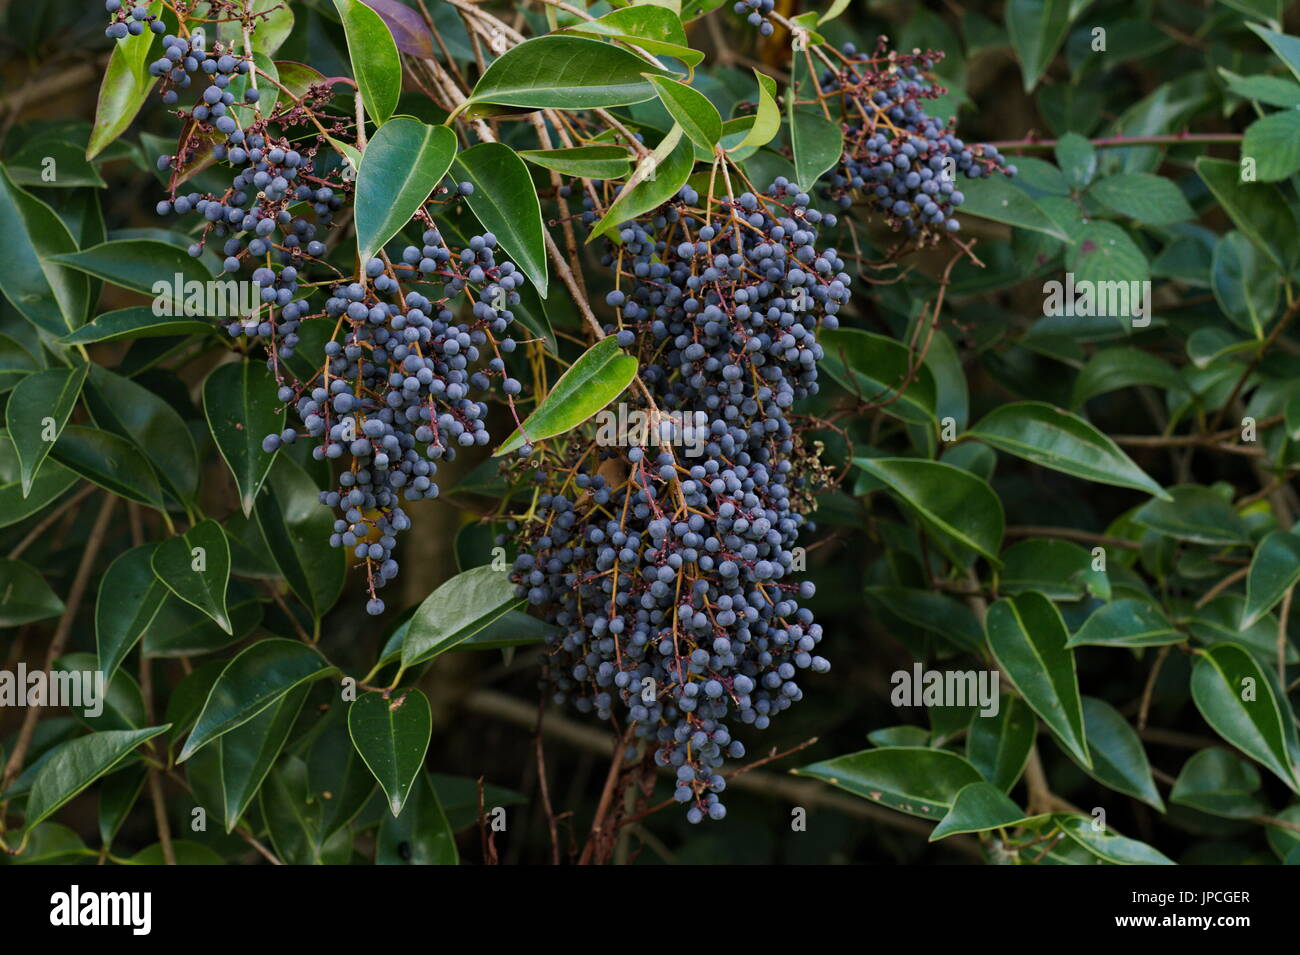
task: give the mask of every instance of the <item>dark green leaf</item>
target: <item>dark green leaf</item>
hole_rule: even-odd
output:
[[[626,149],[619,146],[586,146],[560,149],[519,151],[518,155],[529,162],[568,176],[598,179],[622,179],[630,172],[631,158]]]
[[[192,527],[182,536],[169,538],[158,544],[150,561],[156,577],[176,596],[203,612],[228,633],[233,633],[227,606],[226,595],[230,574],[230,549],[225,533],[215,520],[207,519]]]
[[[1069,639],[1067,647],[1086,645],[1139,647],[1179,643],[1186,639],[1185,635],[1176,630],[1160,610],[1147,602],[1135,599],[1121,599],[1099,607]]]
[[[1180,771],[1169,798],[1171,802],[1191,807],[1213,815],[1231,818],[1249,818],[1267,813],[1267,805],[1256,795],[1261,785],[1261,778],[1255,766],[1226,749],[1212,747],[1195,752]]]
[[[924,363],[913,372],[913,357],[908,348],[896,340],[857,329],[841,327],[833,330],[822,329],[818,338],[824,350],[823,367],[828,374],[860,400],[872,405],[879,405],[884,412],[913,424],[933,426],[935,416],[936,386],[933,374]]]
[[[28,497],[36,474],[66,424],[80,393],[87,374],[87,365],[80,365],[72,368],[46,370],[33,373],[21,380],[9,398],[6,410],[6,424],[18,458],[23,497]]]
[[[366,692],[352,704],[348,712],[348,726],[352,742],[387,795],[389,808],[395,818],[400,815],[417,776],[420,772],[432,734],[432,718],[428,700],[419,689],[396,691],[391,698],[377,692]]]
[[[410,621],[402,647],[402,667],[406,668],[429,660],[472,637],[504,614],[522,604],[507,573],[485,565],[462,572],[439,586],[421,604]]]
[[[64,604],[43,579],[38,571],[23,561],[0,558],[0,628],[20,626],[27,623],[59,616],[64,612]]]
[[[167,592],[152,570],[152,559],[156,544],[145,544],[124,552],[110,564],[101,581],[95,608],[95,626],[99,669],[103,671],[106,682],[110,682],[125,657],[141,638],[159,612]]]
[[[369,142],[363,155],[356,183],[355,214],[359,260],[365,263],[405,226],[443,179],[456,152],[456,135],[447,126],[430,126],[413,117],[397,116],[382,125]]]
[[[333,528],[333,514],[319,502],[319,492],[309,476],[286,455],[277,455],[269,479],[256,501],[255,515],[274,559],[290,587],[315,618],[319,618],[334,605],[342,591],[346,574],[346,559],[341,549],[331,548],[327,543]]]
[[[234,477],[244,515],[250,515],[259,491],[275,460],[275,454],[268,454],[262,448],[262,440],[269,435],[279,433],[284,424],[274,378],[261,361],[245,360],[218,366],[205,380],[203,388],[203,408],[214,442]]]
[[[212,322],[196,318],[157,316],[152,308],[147,306],[134,306],[104,313],[59,341],[64,345],[83,345],[114,340],[169,337],[193,334],[211,334],[217,326]]]
[[[216,743],[218,753],[224,802],[224,822],[227,833],[233,831],[260,788],[265,778],[284,746],[310,689],[305,683],[286,693],[246,723],[222,735]]]
[[[967,785],[981,781],[978,771],[962,757],[944,750],[915,747],[890,747],[867,750],[806,766],[794,771],[798,775],[817,778],[866,799],[908,814],[939,821],[950,810],[959,791]]]
[[[1245,614],[1241,627],[1249,627],[1270,610],[1300,579],[1300,535],[1285,531],[1273,531],[1262,540],[1252,558],[1247,579],[1247,594]]]
[[[109,432],[77,425],[67,425],[52,449],[53,458],[74,472],[113,493],[132,501],[163,510],[162,489],[150,464],[127,440]]]
[[[1001,789],[987,782],[980,781],[966,785],[957,794],[949,811],[928,837],[931,842],[959,833],[983,832],[992,829],[1010,826],[1024,819],[1026,815]]]
[[[333,0],[344,26],[348,51],[357,85],[366,111],[376,124],[383,124],[392,116],[401,93],[402,81],[402,67],[399,52],[390,30],[379,15],[359,0]]]
[[[85,277],[59,263],[61,255],[76,251],[76,243],[66,226],[49,206],[15,186],[4,167],[0,165],[0,234],[5,237],[5,255],[0,264],[0,290],[21,314],[36,327],[56,337],[67,334],[83,322],[88,308],[89,287]]]
[[[966,758],[988,782],[1005,792],[1009,791],[1020,778],[1028,761],[1037,734],[1037,721],[1032,711],[1019,697],[1010,694],[1002,696],[998,713],[991,717],[978,716],[972,720],[966,742]]]
[[[456,179],[471,182],[475,188],[466,201],[484,227],[495,234],[502,249],[508,253],[545,299],[548,288],[545,236],[539,201],[527,166],[512,149],[502,144],[488,142],[474,146],[457,155],[451,166]]]

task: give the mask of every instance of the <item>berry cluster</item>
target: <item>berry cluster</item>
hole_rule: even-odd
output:
[[[158,170],[171,173],[171,197],[156,204],[158,215],[198,216],[202,230],[188,252],[199,257],[210,240],[221,241],[225,272],[236,276],[249,267],[261,301],[255,313],[224,318],[230,337],[264,342],[282,401],[297,414],[298,423],[263,439],[268,454],[305,436],[315,441],[314,457],[343,463],[334,489],[321,493],[321,501],[338,512],[330,544],[348,548],[365,567],[372,615],[385,610],[377,591],[397,575],[396,535],[411,526],[400,502],[437,497],[437,462],[454,459],[457,448],[488,444],[487,406],[471,396],[488,388],[492,376],[503,378],[507,400],[521,390],[519,382],[506,376],[503,356],[516,348],[508,333],[523,276],[510,261],[497,262],[495,236],[473,236],[463,250],[448,245],[423,209],[416,216],[425,225],[421,245],[405,247],[399,264],[372,257],[355,280],[336,280],[322,307],[313,304],[303,273],[310,268],[328,269],[324,232],[351,193],[351,181],[326,145],[327,133],[346,142],[348,122],[323,111],[329,89],[314,87],[290,104],[265,111],[247,58],[217,44],[207,52],[201,30],[182,37],[164,36],[164,56],[149,67],[162,80],[163,102],[173,106],[198,76],[206,82],[193,107],[177,109],[185,130],[176,154],[158,157]],[[334,330],[310,380],[298,380],[285,363],[299,345],[303,321],[329,322]],[[195,164],[210,158],[234,171],[229,187],[220,193],[177,193],[176,185]],[[436,195],[470,194],[471,183],[443,186]],[[486,346],[495,352],[483,371],[471,369]]]
[[[407,246],[397,266],[375,257],[366,262],[363,280],[333,287],[320,317],[343,330],[325,345],[325,361],[317,378],[281,386],[278,398],[294,408],[302,426],[265,437],[263,448],[269,453],[303,435],[317,442],[311,451],[318,460],[350,459],[352,465],[339,473],[336,489],[321,493],[321,502],[339,512],[329,544],[348,548],[365,565],[370,595],[367,612],[380,615],[385,605],[375,592],[396,576],[399,567],[393,555],[397,533],[411,526],[400,502],[436,498],[440,489],[434,480],[440,460],[454,460],[457,447],[484,446],[490,439],[486,426],[487,406],[471,396],[488,388],[492,376],[502,377],[507,397],[520,392],[520,382],[506,376],[503,355],[515,350],[515,341],[507,335],[523,277],[511,261],[496,262],[494,235],[473,236],[464,250],[454,251],[434,227],[423,232],[423,247]],[[403,291],[403,282],[442,284],[442,296],[434,301],[418,290]],[[496,352],[483,371],[470,370],[485,346]],[[456,309],[473,292],[468,318],[457,316]],[[299,304],[296,319],[308,306]]]
[[[113,22],[106,28],[105,35],[111,39],[120,39],[130,36],[141,36],[147,28],[156,34],[163,33],[166,28],[161,19],[150,14],[147,6],[134,6],[128,10],[120,0],[105,0],[106,11],[112,15]]]
[[[1009,176],[1017,173],[1014,166],[1003,166],[1003,157],[990,145],[968,145],[956,135],[952,124],[927,116],[922,103],[944,92],[926,76],[942,53],[885,54],[883,37],[874,56],[858,54],[850,44],[843,47],[843,67],[825,72],[820,80],[823,92],[845,97],[845,148],[841,165],[825,176],[828,187],[823,194],[848,210],[855,195],[863,197],[871,209],[881,214],[893,229],[924,238],[961,229],[954,214],[965,198],[957,186],[957,172],[971,180],[1000,171]]]
[[[775,8],[775,0],[739,0],[734,5],[734,11],[738,14],[746,17],[747,22],[752,26],[756,27],[762,36],[770,36],[774,31],[773,23],[768,18]]]
[[[823,634],[802,602],[813,596],[813,584],[790,579],[800,566],[796,545],[800,530],[808,525],[800,507],[799,447],[789,415],[794,400],[817,391],[818,327],[834,328],[850,282],[836,250],[816,247],[818,225],[834,225],[834,217],[821,215],[798,188],[780,178],[766,194],[724,199],[709,213],[694,208],[699,198],[689,186],[648,219],[626,223],[605,257],[620,286],[605,299],[620,315],[605,330],[638,353],[650,411],[686,412],[707,422],[701,459],[693,461],[667,446],[603,448],[583,442],[539,474],[544,485],[531,520],[507,531],[523,541],[513,572],[521,594],[560,629],[550,644],[545,672],[558,700],[572,699],[577,709],[609,719],[618,705],[653,751],[656,763],[677,769],[676,795],[691,822],[724,817],[722,761],[745,753],[724,722],[731,715],[759,729],[802,696],[798,671],[824,672],[830,664],[813,653]]]

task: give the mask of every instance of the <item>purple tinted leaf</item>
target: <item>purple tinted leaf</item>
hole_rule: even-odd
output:
[[[419,13],[397,0],[362,0],[366,5],[379,14],[393,35],[397,48],[402,52],[416,57],[430,58],[434,55],[431,34]]]

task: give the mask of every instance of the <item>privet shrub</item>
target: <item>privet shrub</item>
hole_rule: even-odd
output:
[[[69,2],[9,13],[2,158],[0,544],[0,832],[7,862],[227,863],[957,860],[1028,864],[1300,861],[1292,592],[1300,574],[1298,297],[1300,44],[1279,3],[1048,3],[1020,0],[971,8],[703,0],[638,3],[214,0],[130,5],[108,0],[103,18]]]

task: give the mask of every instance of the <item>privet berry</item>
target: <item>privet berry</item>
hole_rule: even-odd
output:
[[[818,226],[835,220],[816,211],[798,188],[779,178],[766,193],[724,198],[706,215],[690,187],[648,218],[624,224],[603,262],[615,270],[619,287],[605,299],[619,317],[604,328],[640,357],[641,376],[658,410],[686,412],[708,423],[702,458],[691,460],[664,446],[579,450],[537,472],[543,486],[532,521],[506,531],[524,541],[513,571],[520,593],[556,627],[544,670],[557,700],[571,699],[578,710],[633,721],[657,763],[677,769],[676,795],[691,822],[725,817],[723,761],[745,755],[726,722],[730,717],[760,729],[803,695],[800,673],[829,670],[829,663],[815,652],[823,632],[804,603],[814,595],[812,582],[793,580],[794,548],[805,521],[802,461],[789,411],[795,399],[817,392],[818,327],[834,328],[851,281],[836,250],[817,246]]]

